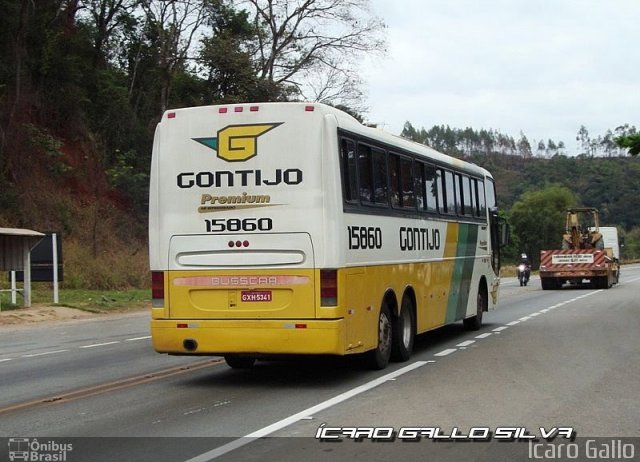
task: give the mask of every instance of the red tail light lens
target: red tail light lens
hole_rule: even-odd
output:
[[[338,289],[337,284],[337,270],[320,270],[320,282],[321,302],[321,306],[337,306],[337,293]]]
[[[164,272],[152,272],[152,307],[164,307]]]

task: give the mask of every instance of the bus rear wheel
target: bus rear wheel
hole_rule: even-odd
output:
[[[393,332],[393,326],[390,311],[386,303],[383,303],[381,307],[378,319],[378,340],[376,348],[373,349],[365,353],[365,360],[368,367],[375,370],[379,370],[383,369],[387,366],[391,356]]]
[[[405,296],[402,302],[400,314],[393,324],[393,332],[391,357],[394,361],[403,362],[409,359],[413,350],[416,329],[415,324],[415,316],[413,308],[413,304],[410,298]]]
[[[486,309],[488,305],[488,301],[487,294],[482,285],[478,288],[477,301],[477,308],[476,315],[472,317],[463,320],[463,325],[465,329],[471,331],[475,331],[480,329],[482,325],[483,313]]]

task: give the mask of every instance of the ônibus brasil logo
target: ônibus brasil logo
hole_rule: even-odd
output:
[[[218,157],[229,162],[238,162],[245,161],[257,155],[257,138],[267,132],[282,124],[283,123],[266,123],[264,124],[231,125],[219,130],[216,137],[192,138],[193,140],[206,146],[216,151]]]

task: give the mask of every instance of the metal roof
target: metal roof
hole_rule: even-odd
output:
[[[15,228],[0,228],[0,235],[21,236],[33,236],[44,237],[44,234],[39,232],[27,229]]]
[[[27,229],[15,228],[0,228],[0,271],[23,270],[25,262],[25,256],[29,253],[30,249],[36,245],[46,234]]]

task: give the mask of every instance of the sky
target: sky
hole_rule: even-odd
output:
[[[640,128],[640,0],[370,0],[373,12],[386,23],[387,55],[383,58],[369,58],[361,64],[367,99],[366,120],[398,135],[407,120],[417,129],[428,129],[435,125],[448,125],[453,128],[493,129],[518,139],[522,131],[531,142],[551,139],[555,142],[564,141],[568,154],[575,154],[577,149],[576,135],[583,124],[592,139],[626,123]]]

